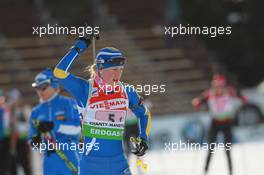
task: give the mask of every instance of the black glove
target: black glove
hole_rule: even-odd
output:
[[[90,35],[88,36],[86,36],[78,38],[77,42],[78,41],[84,41],[86,45],[86,47],[88,47],[92,41],[92,37],[94,36]],[[77,45],[76,45],[77,47],[79,46]]]
[[[89,34],[91,35],[86,35],[82,37],[78,38],[78,39],[73,47],[73,48],[77,50],[78,53],[83,53],[91,43],[94,37],[97,41],[99,39],[99,35]]]
[[[97,34],[92,33],[90,34],[86,34],[82,37],[79,38],[79,40],[84,40],[87,44],[88,46],[92,41],[94,37],[95,40],[99,40],[99,33]]]
[[[145,151],[149,148],[148,147],[146,140],[145,140],[141,138],[137,138],[137,139],[133,141],[132,139],[131,141],[134,148],[131,150],[132,153],[138,156],[142,156],[147,152]]]
[[[38,126],[38,131],[42,133],[45,133],[51,131],[54,127],[54,123],[49,121],[45,122],[40,122]]]
[[[32,138],[31,142],[29,143],[33,146],[38,145],[40,145],[40,144],[42,141],[41,136],[39,134],[33,137]]]

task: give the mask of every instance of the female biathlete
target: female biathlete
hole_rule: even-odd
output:
[[[224,136],[225,150],[227,156],[229,169],[229,174],[232,175],[232,163],[230,151],[230,148],[228,148],[228,144],[232,145],[232,129],[234,118],[234,106],[232,102],[234,98],[239,97],[245,104],[248,100],[238,92],[232,87],[228,86],[224,75],[217,74],[213,76],[212,85],[210,89],[203,92],[201,96],[193,99],[192,104],[195,108],[199,108],[203,104],[207,103],[208,104],[212,119],[211,123],[211,127],[210,127],[208,140],[210,145],[215,143],[217,139],[217,133],[222,132]],[[214,147],[210,147],[208,151],[206,162],[204,170],[205,174],[207,174],[212,154],[215,148],[215,144]]]
[[[81,155],[80,168],[80,175],[131,175],[126,158],[124,156],[122,144],[126,111],[130,108],[137,117],[139,121],[140,134],[137,140],[136,149],[132,152],[138,156],[143,156],[148,148],[147,144],[150,127],[150,113],[143,103],[143,100],[131,86],[125,86],[120,81],[125,62],[125,58],[119,50],[111,47],[107,47],[100,49],[96,56],[94,65],[90,66],[91,79],[87,80],[77,77],[70,73],[69,69],[76,58],[87,49],[91,42],[91,36],[79,38],[76,43],[64,57],[60,61],[54,70],[54,74],[67,91],[76,99],[82,118],[82,129],[84,140],[85,154]]]

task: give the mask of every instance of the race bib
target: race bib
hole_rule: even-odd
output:
[[[84,137],[85,136],[96,138],[106,139],[113,140],[122,140],[124,131],[124,123],[126,115],[126,111],[114,110],[97,110],[99,111],[95,111],[94,115],[88,115],[84,121],[83,126]]]
[[[112,111],[96,111],[95,115],[95,119],[97,120],[111,122],[123,122],[125,118],[125,113],[124,111],[120,111],[114,110]]]
[[[224,119],[228,117],[232,117],[234,109],[233,110],[232,98],[225,96],[220,98],[210,100],[209,103],[210,108],[213,115],[214,116],[219,119]]]

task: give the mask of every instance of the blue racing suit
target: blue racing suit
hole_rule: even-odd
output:
[[[91,136],[83,131],[84,139],[84,144],[92,144],[94,147],[82,155],[80,163],[80,175],[130,175],[129,167],[126,159],[124,156],[122,141],[122,136],[118,138],[106,138],[99,136],[95,135]],[[98,92],[94,91],[94,87],[90,84],[94,81],[88,81],[81,78],[77,77],[70,73],[68,71],[73,62],[81,53],[79,49],[72,48],[62,59],[59,63],[54,70],[54,74],[59,80],[61,85],[76,99],[78,107],[81,111],[86,111],[87,103],[93,94],[95,97]],[[150,122],[151,118],[150,113],[143,103],[140,97],[135,90],[131,90],[130,86],[125,86],[125,90],[127,95],[128,102],[128,106],[133,112],[139,120],[140,137],[147,140],[150,128]],[[77,44],[85,50],[86,46],[84,42],[79,40]],[[83,130],[86,128],[83,124]],[[92,93],[89,91],[93,91]],[[85,117],[83,113],[83,117]]]
[[[57,144],[61,143],[68,144],[68,147],[56,147],[63,151],[68,160],[74,164],[74,166],[78,168],[79,164],[79,155],[78,150],[68,149],[72,144],[77,145],[79,141],[80,127],[80,119],[76,104],[74,100],[67,97],[61,96],[56,93],[56,94],[47,101],[46,102],[42,102],[33,108],[30,118],[29,141],[38,134],[36,123],[36,121],[42,122],[49,121],[53,121],[54,125],[53,129],[49,132],[51,137]],[[44,152],[44,175],[70,175],[74,174],[66,165],[65,161],[61,159],[55,151],[50,151],[46,149]],[[43,143],[46,143],[46,148],[48,148],[48,143],[45,137]],[[35,150],[34,146],[32,150]]]

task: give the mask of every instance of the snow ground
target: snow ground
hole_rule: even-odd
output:
[[[206,151],[182,151],[174,152],[156,151],[152,151],[147,154],[144,160],[148,165],[148,171],[145,175],[203,175],[203,170],[206,157],[207,153]],[[233,175],[264,175],[264,142],[258,142],[256,143],[247,143],[234,145],[231,152],[233,160]],[[224,150],[219,150],[212,156],[211,163],[209,169],[208,175],[228,175],[228,166],[226,156]],[[131,158],[130,163],[133,175],[138,175],[141,173],[137,173],[137,169],[135,163],[135,158]]]
[[[152,151],[148,152],[144,158],[144,162],[148,163],[148,170],[145,175],[203,175],[204,164],[207,153],[206,151],[186,151],[168,152],[164,151]],[[231,155],[232,153],[234,171],[233,169],[233,175],[264,175],[264,142],[256,142],[254,143],[246,143],[233,145]],[[226,157],[224,150],[218,150],[213,156],[211,162],[209,170],[208,175],[228,175],[228,168]],[[34,175],[42,175],[41,170],[41,159],[38,153],[34,153],[32,158],[33,163]],[[136,157],[131,157],[129,161],[133,175],[144,175],[139,173],[136,164]],[[24,173],[20,173],[21,175]]]

